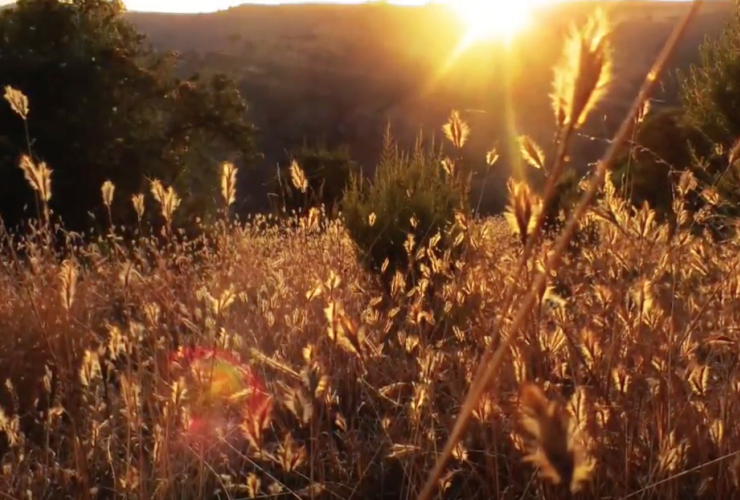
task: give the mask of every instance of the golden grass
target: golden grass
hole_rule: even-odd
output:
[[[588,498],[733,498],[740,487],[740,237],[718,246],[690,231],[696,221],[683,202],[697,181],[686,172],[680,180],[674,207],[679,223],[675,232],[659,224],[649,208],[633,209],[618,197],[607,175],[597,205],[586,205],[604,175],[602,163],[565,233],[588,223],[599,243],[565,253],[565,239],[550,240],[541,234],[542,210],[565,167],[567,139],[593,107],[606,83],[610,55],[599,16],[593,24],[572,35],[580,63],[562,63],[583,76],[557,73],[553,104],[563,132],[549,163],[543,149],[522,135],[522,154],[536,169],[549,171],[542,200],[524,182],[510,182],[511,204],[505,219],[459,220],[470,251],[457,261],[438,249],[439,237],[420,247],[412,238],[405,244],[425,275],[409,287],[410,278],[397,271],[388,292],[361,267],[342,220],[326,220],[318,207],[287,219],[256,215],[239,224],[225,217],[196,240],[183,240],[171,222],[181,200],[174,190],[153,179],[150,190],[166,226],[163,240],[141,224],[146,194],[132,194],[132,208],[140,219],[139,232],[130,246],[120,245],[114,231],[86,244],[50,224],[48,205],[52,191],[50,169],[24,155],[20,166],[39,198],[41,223],[21,238],[2,231],[0,271],[0,377],[5,383],[0,395],[0,498],[132,498],[151,499],[258,498],[412,498],[429,491],[429,477],[441,498],[569,498],[576,493]],[[224,162],[220,181],[226,216],[236,197],[236,166]],[[456,149],[462,149],[471,131],[455,112],[443,131]],[[19,91],[6,88],[6,100],[25,122],[29,103]],[[111,206],[116,187],[108,181],[101,188],[102,203]],[[305,185],[305,174],[295,162],[290,177],[297,189]],[[62,256],[50,245],[52,230],[66,241]],[[644,114],[644,91],[636,99],[632,120]],[[495,383],[490,383],[490,367],[483,358],[499,368]],[[449,159],[440,166],[453,175],[457,162]]]
[[[435,325],[426,297],[384,296],[356,262],[353,247],[340,223],[324,222],[314,231],[296,221],[290,228],[271,225],[267,217],[255,217],[242,226],[224,226],[197,255],[187,242],[160,248],[152,238],[142,238],[131,253],[102,254],[97,243],[71,249],[63,261],[30,239],[21,241],[27,261],[6,260],[0,273],[2,378],[10,381],[3,395],[3,428],[7,437],[1,490],[18,499],[31,490],[34,497],[209,498],[219,489],[231,498],[258,497],[276,492],[316,493],[343,498],[408,498],[418,492],[475,374],[476,363],[487,346],[515,336],[495,385],[484,392],[464,440],[457,444],[442,481],[444,497],[519,498],[524,494],[555,498],[557,489],[533,478],[528,459],[561,484],[578,486],[591,497],[622,496],[644,489],[656,498],[675,498],[682,492],[730,498],[736,490],[737,461],[718,459],[740,448],[740,371],[736,361],[740,352],[740,240],[717,246],[681,230],[671,238],[646,209],[632,214],[618,200],[608,197],[591,217],[598,227],[600,244],[567,258],[522,330],[511,332],[511,317],[501,317],[503,292],[514,286],[515,302],[527,292],[538,272],[538,261],[530,262],[516,283],[508,278],[522,250],[503,219],[490,219],[472,224],[474,248],[456,282],[436,292],[458,320],[448,325]],[[194,388],[166,365],[168,353],[192,344],[232,351],[265,380],[272,407],[255,412],[222,401],[213,411],[239,414],[236,426],[226,426],[209,441],[185,440],[185,426],[196,413],[206,411]],[[511,419],[531,408],[521,430]],[[587,468],[568,463],[581,455]],[[658,481],[691,470],[663,484]]]

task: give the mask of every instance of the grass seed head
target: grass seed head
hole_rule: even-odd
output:
[[[508,184],[510,200],[507,210],[504,215],[513,233],[518,235],[522,244],[526,244],[529,236],[534,229],[541,209],[541,201],[534,193],[525,181],[516,181],[511,179]]]
[[[293,185],[296,189],[299,189],[302,193],[306,193],[308,189],[308,180],[302,168],[301,168],[296,160],[292,160],[290,167],[291,181]]]
[[[50,168],[48,168],[45,162],[36,163],[30,156],[24,154],[21,157],[19,165],[23,172],[26,179],[33,190],[37,192],[40,198],[44,202],[49,202],[52,196],[51,185],[51,176],[53,172]]]
[[[111,207],[115,190],[115,186],[110,180],[106,180],[103,184],[101,188],[101,192],[104,205],[109,208]]]
[[[29,112],[29,102],[27,96],[20,91],[10,86],[5,86],[5,92],[4,97],[13,111],[21,117],[24,121],[27,120]]]
[[[594,465],[588,457],[579,436],[576,432],[572,420],[573,418],[563,406],[556,402],[549,400],[538,386],[530,383],[524,383],[520,391],[521,418],[520,423],[525,432],[531,439],[529,453],[524,460],[533,464],[539,469],[542,476],[557,485],[564,484],[574,493],[582,489],[582,483],[590,477]]]
[[[581,29],[572,28],[565,42],[561,63],[555,69],[553,91],[551,98],[557,125],[567,125],[577,128],[584,124],[589,114],[603,97],[612,78],[613,66],[612,46],[609,37],[610,29],[606,15],[602,9],[597,9]]]
[[[518,138],[520,153],[526,162],[533,167],[541,170],[545,170],[545,155],[542,149],[530,136],[523,135]]]
[[[145,210],[144,195],[140,193],[138,194],[132,195],[131,201],[135,211],[137,215],[138,220],[142,220]]]
[[[453,145],[456,149],[461,149],[466,143],[470,133],[470,129],[466,122],[462,120],[457,110],[452,110],[448,123],[443,126],[443,131],[446,137]]]
[[[222,162],[221,185],[221,194],[227,206],[231,205],[235,202],[236,192],[236,177],[238,169],[232,162]]]

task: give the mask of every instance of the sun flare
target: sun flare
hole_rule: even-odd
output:
[[[467,28],[466,40],[468,44],[478,40],[503,39],[508,40],[526,27],[531,20],[534,0],[449,0],[450,5]]]

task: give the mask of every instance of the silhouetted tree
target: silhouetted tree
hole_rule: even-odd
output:
[[[0,86],[9,85],[24,92],[30,100],[28,131],[34,157],[47,162],[53,170],[51,208],[72,229],[84,229],[90,224],[89,212],[101,211],[100,186],[108,178],[117,186],[113,217],[123,223],[133,216],[129,197],[136,192],[149,193],[148,177],[173,185],[184,200],[177,214],[182,218],[195,211],[204,217],[217,202],[219,161],[227,159],[247,163],[253,158],[255,129],[246,119],[247,106],[233,81],[219,74],[205,81],[196,75],[184,81],[175,77],[176,54],[155,52],[141,34],[123,18],[124,6],[117,0],[20,0],[14,8],[0,11]],[[33,198],[18,166],[19,155],[27,150],[27,135],[23,122],[3,102],[0,108],[0,211],[10,225],[25,217],[22,210]]]

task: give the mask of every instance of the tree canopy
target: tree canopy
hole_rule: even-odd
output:
[[[124,18],[120,0],[20,0],[15,7],[0,11],[0,87],[11,86],[29,96],[30,112],[26,124],[7,106],[0,106],[0,211],[10,225],[28,216],[22,208],[32,206],[33,194],[25,184],[18,162],[20,155],[31,150],[34,159],[46,162],[53,171],[51,208],[70,230],[90,227],[90,214],[102,210],[100,187],[106,179],[115,183],[114,220],[124,222],[134,216],[130,201],[132,194],[149,192],[148,180],[155,178],[174,186],[183,201],[180,216],[209,214],[217,203],[219,162],[226,160],[248,165],[254,156],[255,129],[247,118],[247,106],[234,81],[222,73],[203,79],[195,74],[183,80],[177,76],[177,53],[160,53]]]

